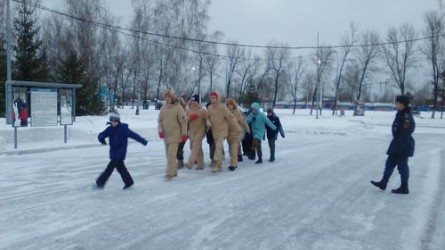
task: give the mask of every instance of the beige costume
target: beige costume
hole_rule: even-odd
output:
[[[237,107],[236,101],[231,98],[227,98],[226,104],[233,116],[237,122],[239,126],[236,128],[233,124],[229,123],[227,141],[229,145],[230,159],[230,166],[236,168],[238,163],[238,155],[240,148],[241,135],[239,129],[240,125],[246,133],[250,133],[249,127],[244,117],[241,112]],[[233,109],[230,109],[229,105],[233,107]]]
[[[167,103],[163,105],[160,111],[158,118],[158,133],[163,136],[167,158],[167,162],[166,179],[170,179],[173,177],[177,176],[177,168],[176,157],[178,146],[181,141],[182,136],[187,134],[187,129],[185,119],[185,114],[184,110],[181,105],[175,103],[175,96],[172,91],[168,90],[164,94],[164,99],[168,96],[172,98],[172,103]]]
[[[190,104],[189,108],[186,113],[186,116],[188,121],[191,152],[190,156],[186,164],[187,167],[191,169],[196,162],[198,166],[197,169],[204,169],[204,159],[202,146],[202,142],[205,136],[206,132],[207,111],[197,102],[192,103],[194,104]]]
[[[224,139],[228,137],[228,128],[229,124],[232,124],[236,130],[240,131],[240,128],[237,122],[225,104],[221,103],[221,97],[218,91],[214,91],[210,93],[210,97],[216,97],[216,99],[208,108],[208,127],[211,127],[214,139],[215,144],[214,165],[212,168],[212,172],[218,172],[222,171],[223,147],[223,143]]]

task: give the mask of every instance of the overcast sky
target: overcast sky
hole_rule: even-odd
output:
[[[403,23],[412,23],[418,33],[417,37],[423,37],[422,31],[424,27],[424,15],[429,11],[440,8],[439,3],[445,0],[213,0],[207,12],[210,17],[208,25],[208,32],[211,33],[217,30],[222,31],[225,35],[223,41],[236,41],[240,44],[265,45],[272,41],[286,44],[290,46],[310,46],[315,47],[317,43],[317,31],[320,37],[320,45],[338,45],[342,36],[348,32],[351,21],[357,23],[360,33],[368,29],[377,31],[384,40],[389,27],[398,27]],[[131,0],[104,0],[110,11],[116,16],[122,18],[121,26],[127,26],[132,14]],[[417,81],[425,82],[425,75],[429,75],[427,66],[416,71]],[[62,0],[42,0],[42,4],[52,9],[61,4]],[[309,50],[293,51],[294,55],[307,55],[313,52]],[[255,53],[262,54],[261,50]]]
[[[384,38],[389,27],[393,26],[397,27],[404,23],[411,23],[419,30],[423,29],[424,14],[428,11],[438,7],[438,0],[310,0],[213,0],[209,12],[211,19],[209,25],[210,30],[218,29],[224,32],[226,39],[237,40],[242,43],[266,44],[271,41],[283,42],[293,46],[316,46],[317,31],[320,35],[320,44],[332,45],[338,44],[341,36],[348,31],[350,21],[357,22],[360,31],[368,29],[375,30]]]
[[[315,46],[317,39],[317,31],[320,35],[320,44],[327,45],[338,45],[340,37],[348,31],[349,23],[354,20],[362,31],[368,29],[375,30],[384,38],[389,27],[395,26],[397,27],[404,23],[412,23],[419,32],[424,26],[424,14],[428,11],[439,8],[439,0],[302,0],[212,0],[208,13],[210,17],[208,27],[209,33],[220,29],[225,35],[224,40],[235,40],[243,44],[255,44],[264,45],[272,41],[283,43],[293,46]],[[123,17],[123,25],[126,25],[132,12],[130,0],[104,0],[113,14]],[[42,4],[51,7],[60,4],[61,0],[42,0]]]

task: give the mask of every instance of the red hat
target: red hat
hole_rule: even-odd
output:
[[[218,97],[218,93],[215,91],[212,92],[208,95],[211,97]]]

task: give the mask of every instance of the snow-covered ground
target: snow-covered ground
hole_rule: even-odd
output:
[[[120,110],[123,122],[150,141],[146,147],[136,142],[129,143],[126,164],[136,183],[130,190],[122,191],[123,184],[117,172],[113,173],[104,190],[92,190],[91,186],[108,163],[108,147],[98,144],[96,137],[105,127],[106,117],[78,117],[73,125],[68,127],[68,142],[64,144],[64,127],[18,128],[18,148],[14,150],[13,129],[0,118],[0,249],[210,249],[278,249],[355,249],[445,249],[445,142],[445,120],[430,120],[430,114],[422,114],[423,118],[416,117],[416,154],[409,162],[411,173],[409,195],[391,195],[390,190],[400,184],[398,172],[394,172],[387,191],[383,192],[370,185],[370,179],[380,180],[384,166],[386,149],[391,138],[390,127],[396,112],[366,112],[365,117],[354,117],[347,111],[345,117],[331,116],[330,111],[324,111],[319,120],[307,110],[300,110],[293,116],[289,110],[277,110],[286,132],[286,138],[277,140],[277,160],[273,163],[267,162],[269,154],[267,142],[263,142],[265,163],[258,165],[245,158],[236,171],[228,172],[228,158],[223,173],[214,174],[207,168],[203,171],[182,169],[173,181],[165,182],[163,178],[166,164],[163,142],[157,138],[156,122],[158,111],[142,109],[139,116],[134,115],[135,109]],[[209,163],[207,143],[203,142],[207,164]],[[187,142],[185,156],[189,155]]]

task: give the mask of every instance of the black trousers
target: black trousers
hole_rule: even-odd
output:
[[[248,157],[251,153],[251,150],[253,138],[251,134],[247,134],[246,132],[244,139],[242,141],[243,155],[248,155]]]
[[[271,159],[275,159],[275,139],[268,139],[268,143],[270,151],[270,157]]]
[[[125,165],[123,160],[111,160],[108,165],[107,167],[101,175],[97,178],[96,182],[97,186],[102,187],[104,186],[116,167],[125,185],[129,186],[133,184],[134,182],[130,174]]]
[[[387,183],[389,180],[396,166],[399,172],[401,179],[401,186],[407,188],[408,186],[409,173],[408,158],[407,156],[401,156],[393,154],[389,154],[385,163],[385,167],[383,176],[382,181],[383,182]]]
[[[177,157],[177,160],[183,161],[184,159],[184,150],[185,142],[180,142],[178,146],[177,154],[176,159]]]

